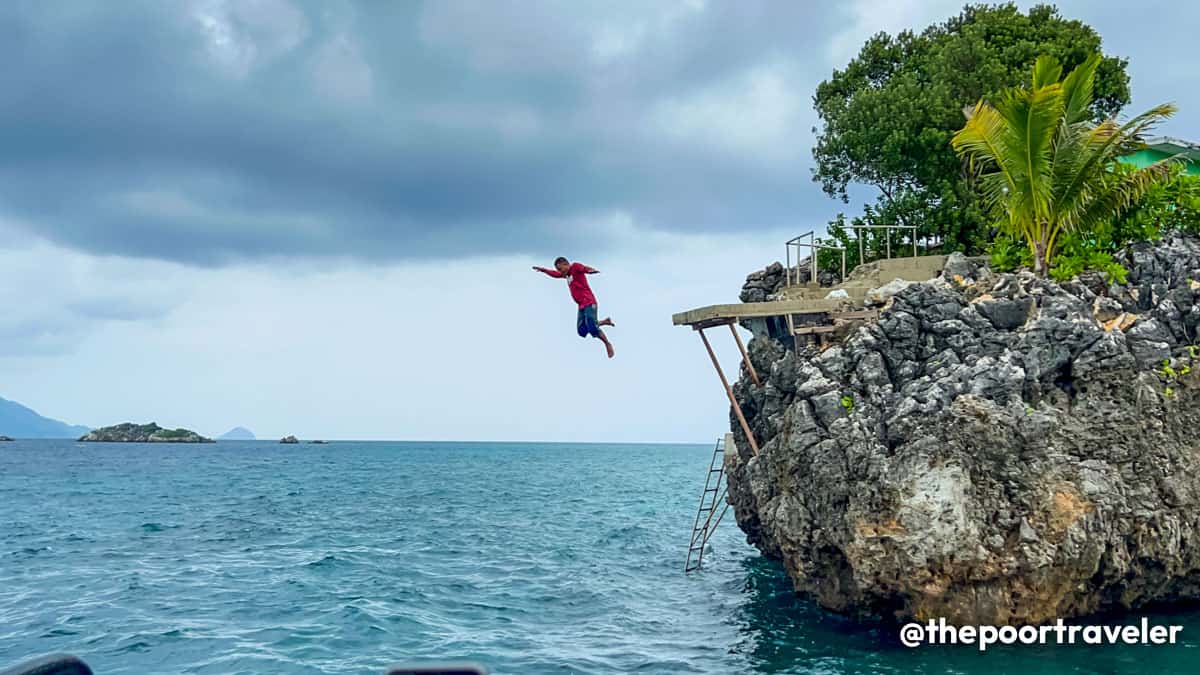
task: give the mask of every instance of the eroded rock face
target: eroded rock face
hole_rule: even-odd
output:
[[[784,285],[786,281],[783,264],[775,262],[764,269],[754,272],[747,276],[739,297],[742,302],[764,302]]]
[[[824,353],[798,356],[765,338],[750,342],[750,356],[765,383],[760,389],[744,376],[734,388],[762,451],[753,459],[735,418],[730,418],[741,456],[729,473],[730,495],[739,525],[764,553],[781,558],[796,587],[830,609],[854,615],[925,619],[939,616],[960,624],[1020,624],[1200,596],[1200,379],[1200,351],[1193,347],[1200,319],[1200,242],[1179,237],[1124,253],[1129,284],[1108,286],[1092,275],[1063,285],[1024,274],[994,274],[956,259],[954,274],[900,289],[878,318]]]
[[[783,264],[777,261],[764,268],[748,275],[739,295],[741,302],[765,302],[775,300],[776,294],[786,285],[787,279]],[[797,263],[793,269],[794,281],[799,284],[808,284],[811,280],[811,269],[808,264],[810,259],[806,258]],[[841,281],[837,273],[829,270],[819,270],[817,276],[817,281],[820,286],[826,287],[835,285]]]

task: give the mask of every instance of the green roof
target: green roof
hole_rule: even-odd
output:
[[[1139,167],[1144,167],[1170,157],[1181,157],[1186,161],[1185,172],[1194,175],[1200,175],[1200,145],[1191,142],[1169,137],[1154,137],[1146,140],[1144,148],[1121,158],[1121,161]]]

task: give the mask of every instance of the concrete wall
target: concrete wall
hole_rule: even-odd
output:
[[[946,256],[938,255],[934,256],[922,256],[914,258],[898,258],[879,260],[878,283],[886,283],[897,278],[912,281],[923,281],[935,278],[945,265]]]

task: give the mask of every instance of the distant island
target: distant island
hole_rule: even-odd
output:
[[[217,440],[256,440],[256,437],[254,433],[245,427],[238,426],[217,437]]]
[[[294,435],[290,435],[284,437],[280,439],[279,443],[284,444],[296,444],[300,442]]]
[[[33,410],[17,402],[0,398],[0,433],[19,438],[75,438],[90,431],[91,427],[70,425],[55,419],[44,417]]]
[[[14,440],[14,439],[7,436],[0,435],[0,442],[10,442]]]
[[[77,439],[82,442],[141,442],[190,443],[214,443],[212,439],[203,437],[193,431],[181,428],[173,429],[165,429],[154,423],[139,425],[131,423],[125,423],[107,427],[94,430]]]

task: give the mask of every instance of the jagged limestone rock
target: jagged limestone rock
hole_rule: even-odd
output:
[[[865,296],[865,305],[869,307],[874,307],[884,305],[893,296],[897,293],[915,282],[899,279],[895,279],[879,287],[868,290]]]
[[[1023,624],[1200,596],[1200,348],[1193,347],[1200,318],[1200,240],[1176,237],[1154,245],[1138,245],[1118,257],[1129,268],[1126,285],[1105,285],[1085,275],[1063,285],[1025,273],[996,275],[958,260],[939,278],[897,291],[876,321],[856,330],[837,346],[801,359],[764,337],[751,340],[749,354],[766,383],[759,389],[744,375],[734,389],[762,451],[753,459],[739,425],[730,417],[740,456],[729,472],[729,495],[740,527],[763,553],[780,558],[797,588],[830,609],[853,615],[903,619],[941,617],[958,624]]]

